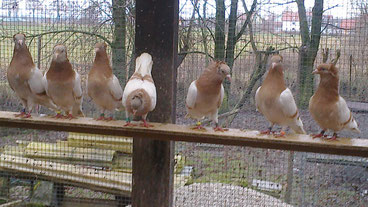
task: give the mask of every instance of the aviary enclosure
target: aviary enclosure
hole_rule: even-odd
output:
[[[274,53],[283,56],[285,82],[292,92],[299,108],[304,127],[308,134],[317,133],[321,130],[308,111],[309,100],[319,83],[319,78],[311,73],[319,64],[335,62],[340,76],[339,93],[345,99],[361,130],[360,134],[343,131],[338,136],[364,141],[368,136],[368,92],[367,88],[368,2],[364,0],[290,0],[180,0],[172,16],[161,13],[165,23],[173,22],[173,26],[164,24],[165,28],[178,26],[178,35],[171,31],[171,37],[161,37],[154,40],[136,38],[148,31],[159,27],[156,19],[141,13],[149,11],[160,12],[151,1],[134,0],[0,0],[0,110],[18,112],[22,110],[21,102],[9,86],[6,73],[13,54],[13,35],[19,33],[26,34],[26,42],[36,66],[44,73],[50,66],[53,48],[57,44],[64,44],[68,51],[68,56],[73,68],[81,75],[83,94],[82,110],[87,117],[97,117],[101,114],[86,92],[86,77],[92,66],[95,54],[94,45],[98,42],[106,42],[113,71],[123,88],[134,71],[136,54],[143,52],[144,44],[165,45],[165,38],[177,45],[177,56],[171,58],[175,60],[171,66],[162,58],[162,51],[153,52],[154,63],[174,68],[173,76],[153,71],[154,82],[165,82],[176,75],[173,87],[175,100],[174,116],[167,120],[174,120],[179,125],[194,125],[195,120],[185,118],[186,113],[185,100],[189,84],[197,78],[213,59],[225,61],[231,69],[231,83],[224,82],[225,96],[219,112],[219,122],[224,127],[245,130],[266,130],[269,122],[256,110],[254,96],[270,67],[269,60]],[[224,145],[219,142],[191,142],[170,142],[175,145],[173,166],[171,170],[173,190],[167,198],[175,206],[368,206],[368,174],[367,145],[360,147],[364,154],[351,156],[336,144],[340,150],[319,150],[310,146],[309,150],[277,147],[260,143],[243,146]],[[97,128],[67,131],[59,127],[57,131],[51,131],[46,122],[45,128],[32,129],[16,128],[0,127],[0,202],[7,206],[123,206],[132,205],[132,197],[145,196],[131,190],[137,183],[132,182],[132,171],[139,172],[140,168],[132,167],[133,154],[143,153],[145,149],[133,148],[133,138],[125,136],[99,135]],[[38,106],[30,121],[39,120],[55,112]],[[141,180],[155,179],[157,173],[142,165]],[[124,111],[115,112],[115,120],[126,120]],[[288,138],[270,138],[271,142],[287,142]],[[184,140],[171,138],[170,128],[165,140]],[[154,185],[149,185],[146,191],[155,192]],[[136,26],[140,14],[145,16]],[[169,19],[178,14],[177,22]],[[305,145],[320,141],[311,139]],[[158,97],[160,103],[168,97]],[[101,126],[115,123],[101,122]],[[7,112],[1,112],[2,121]],[[157,115],[148,119],[159,120]],[[331,142],[321,140],[326,146]],[[163,42],[153,42],[161,38]]]

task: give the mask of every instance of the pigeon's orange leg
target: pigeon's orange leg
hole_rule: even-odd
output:
[[[147,127],[145,128],[155,127],[152,125],[148,124],[146,120],[144,119],[142,119],[143,123],[139,126]]]
[[[74,117],[71,113],[67,113],[67,114],[66,118],[70,120],[72,119],[76,119],[76,117]]]
[[[276,138],[285,137],[285,133],[286,135],[285,131],[281,130],[280,133],[276,134],[274,134],[275,139]]]
[[[268,135],[272,133],[272,131],[273,125],[271,125],[267,130],[259,132],[261,133],[259,134],[264,134]]]
[[[334,141],[336,141],[338,137],[337,134],[338,133],[334,133],[330,138],[327,138],[327,140]]]
[[[103,113],[101,114],[100,115],[98,118],[95,119],[98,121],[105,120],[104,114]]]
[[[26,114],[25,110],[26,111],[25,107],[19,114],[16,114],[13,116],[18,117],[24,117]]]
[[[227,131],[230,129],[226,129],[225,127],[225,129],[219,126],[217,122],[216,125],[213,129],[215,130],[213,131],[219,131],[222,132]]]
[[[128,118],[130,117],[126,118],[126,124],[122,126],[127,127],[129,126],[130,127],[138,126],[136,124],[132,124],[130,118]]]
[[[207,130],[201,125],[203,124],[199,121],[198,121],[195,126],[190,129],[197,130]]]
[[[29,112],[27,113],[22,117],[25,118],[31,118],[31,112]]]
[[[105,117],[105,119],[103,120],[108,121],[113,121],[114,119],[112,116],[110,117]]]
[[[311,135],[313,139],[317,138],[321,138],[325,136],[324,133],[325,135],[325,130],[323,130],[318,134]]]
[[[62,111],[55,111],[58,113],[54,116],[52,117],[58,119],[63,119],[64,117],[61,112]]]

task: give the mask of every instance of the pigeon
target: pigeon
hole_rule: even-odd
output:
[[[306,134],[303,128],[303,124],[301,119],[294,99],[291,90],[285,86],[285,83],[283,75],[283,57],[277,54],[272,56],[271,61],[271,65],[265,79],[262,84],[257,90],[255,96],[255,102],[257,110],[264,115],[266,119],[270,122],[270,126],[267,131],[262,131],[261,134],[270,134],[275,124],[283,126],[279,134],[275,134],[276,137],[284,137],[286,128],[289,127],[296,133],[301,134]]]
[[[198,79],[192,82],[189,87],[186,99],[187,116],[198,120],[196,127],[192,128],[193,129],[203,130],[200,120],[208,117],[211,121],[215,123],[214,131],[225,131],[218,125],[218,110],[222,103],[224,96],[224,88],[222,84],[226,77],[231,82],[230,72],[230,68],[225,62],[221,61],[212,61],[208,66],[203,72]]]
[[[312,73],[320,75],[320,82],[318,87],[315,93],[311,98],[309,104],[309,110],[313,118],[318,124],[322,129],[322,130],[319,134],[313,135],[313,138],[321,137],[325,137],[326,130],[331,130],[335,133],[331,137],[327,139],[336,140],[337,136],[337,131],[346,129],[357,133],[361,133],[360,132],[358,125],[353,116],[347,105],[346,101],[339,94],[339,79],[338,70],[333,63],[326,64],[326,63],[318,66]]]
[[[9,84],[11,88],[16,94],[20,99],[24,107],[21,113],[16,115],[18,117],[28,118],[31,117],[31,113],[34,109],[37,104],[42,105],[50,109],[55,110],[56,106],[52,101],[47,95],[43,83],[43,74],[35,65],[33,61],[30,53],[25,42],[25,38],[26,38],[24,34],[17,34],[13,36],[15,44],[13,56],[7,71],[7,77]],[[27,108],[28,112],[25,112]]]
[[[56,105],[58,109],[57,114],[55,118],[68,118],[70,119],[75,118],[78,116],[84,116],[81,107],[83,95],[82,97],[81,79],[80,76],[72,67],[68,59],[67,54],[67,48],[63,45],[59,44],[54,47],[53,52],[52,61],[49,69],[45,75],[43,80],[45,87],[46,91],[48,95]],[[66,116],[64,117],[61,113],[61,111],[65,111]]]
[[[105,119],[105,111],[112,111],[123,108],[122,99],[123,91],[118,79],[113,73],[110,65],[108,56],[106,51],[107,45],[104,43],[96,43],[95,48],[96,56],[91,70],[88,75],[87,86],[87,94],[91,97],[93,101],[101,110],[100,117],[96,120],[107,120],[105,121],[113,120],[113,116]]]
[[[126,121],[127,123],[123,126],[136,126],[131,123],[131,116],[141,117],[143,122],[142,126],[147,127],[152,127],[152,125],[149,125],[146,120],[147,114],[155,109],[156,103],[156,88],[151,74],[152,68],[153,63],[151,55],[147,53],[142,53],[136,60],[136,66],[134,74],[130,78],[125,87],[123,94],[122,103],[125,108],[126,112]]]

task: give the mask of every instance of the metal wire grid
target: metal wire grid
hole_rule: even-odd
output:
[[[367,201],[366,170],[366,159],[341,156],[337,157],[321,154],[299,153],[291,154],[285,151],[186,143],[179,142],[176,147],[175,206],[237,206],[241,205],[280,206],[295,205],[299,206],[352,205],[363,205]],[[19,32],[26,32],[28,44],[35,62],[44,71],[49,67],[51,50],[56,43],[67,44],[69,57],[74,67],[82,76],[86,75],[93,60],[93,44],[101,39],[86,33],[99,34],[112,42],[113,26],[107,14],[111,11],[110,2],[97,2],[89,1],[83,2],[83,6],[77,2],[63,1],[57,10],[55,3],[41,9],[32,9],[32,5],[26,6],[27,16],[23,16],[22,8],[13,8],[14,2],[2,1],[2,39],[0,59],[2,104],[0,104],[1,110],[18,111],[20,107],[18,100],[7,86],[5,72],[13,51],[12,34]],[[366,4],[354,4],[345,0],[342,5],[347,8],[345,18],[332,18],[329,23],[338,27],[328,26],[321,38],[320,48],[315,65],[322,62],[321,48],[330,48],[330,55],[335,56],[337,48],[341,50],[341,56],[337,65],[340,69],[341,79],[341,94],[348,100],[359,102],[366,101],[365,79],[366,75],[365,61],[366,21],[362,8]],[[295,7],[277,8],[277,2],[260,2],[253,20],[254,38],[259,50],[265,50],[269,45],[279,49],[291,47],[280,52],[284,56],[286,71],[285,76],[287,84],[294,92],[297,88],[298,48],[301,43],[298,31],[283,31],[279,24],[283,14],[276,11],[296,12]],[[186,39],[189,26],[192,22],[192,32],[189,37],[190,45],[189,51],[203,52],[207,50],[211,56],[214,52],[214,45],[212,41],[210,31],[214,32],[214,20],[215,2],[207,1],[207,14],[202,13],[205,1],[197,1],[201,19],[198,14],[192,18],[194,1],[181,1],[179,37]],[[237,58],[232,69],[233,79],[229,101],[229,108],[233,107],[249,83],[255,63],[255,53],[248,42],[250,33],[246,31],[236,49]],[[184,101],[189,84],[198,77],[210,59],[205,55],[197,53],[189,53],[178,69],[177,114],[177,122],[181,124],[193,124],[194,122],[184,119],[185,109]],[[16,140],[36,142],[56,143],[61,140],[68,141],[69,133],[43,132],[29,130],[2,129],[2,145],[19,145]],[[267,123],[261,115],[255,111],[252,102],[253,90],[249,97],[250,103],[245,105],[230,126],[237,128],[263,129]],[[68,187],[67,192],[78,197],[84,197],[89,194],[94,198],[114,198],[110,195]],[[307,111],[301,111],[307,132],[317,132],[318,128],[310,118]],[[14,200],[21,198],[18,191],[29,193],[32,188],[12,187],[10,193]],[[88,116],[94,115],[95,107],[85,97],[83,108]],[[324,14],[335,15],[333,1],[327,1],[325,8],[333,7]],[[362,124],[366,123],[365,113],[355,113],[357,121]],[[343,132],[342,136],[366,137],[364,132],[360,135]],[[39,38],[35,35],[51,32],[65,31],[61,33],[46,34]],[[291,188],[287,178],[291,171],[293,176]],[[239,2],[239,18],[244,15]],[[200,28],[209,27],[204,36]],[[228,15],[230,2],[225,1],[227,10]],[[206,49],[203,45],[206,40],[207,44]],[[294,161],[290,162],[291,156]],[[205,23],[203,17],[207,18]]]

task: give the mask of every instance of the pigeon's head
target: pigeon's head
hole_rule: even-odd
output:
[[[221,61],[217,61],[216,66],[217,64],[217,70],[218,74],[223,78],[221,79],[227,79],[231,82],[230,68],[225,62]]]
[[[283,61],[283,57],[279,54],[274,54],[271,58],[270,62],[272,63],[270,64],[275,63],[282,63]]]
[[[106,43],[102,42],[98,43],[96,43],[95,46],[95,51],[96,53],[100,51],[106,51],[107,46]]]
[[[62,62],[67,60],[67,51],[65,46],[61,44],[59,44],[55,46],[53,52],[53,60],[57,62]]]
[[[271,67],[271,69],[276,70],[280,72],[282,72],[283,68],[283,57],[281,55],[277,54],[276,54],[272,56],[270,61]]]
[[[15,43],[16,48],[19,48],[23,46],[24,44],[25,46],[25,40],[26,38],[24,34],[15,34],[13,37],[13,39]]]
[[[311,73],[316,74],[318,74],[322,76],[330,76],[337,77],[338,73],[337,69],[334,64],[330,63],[328,64],[321,64]]]

